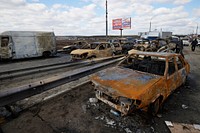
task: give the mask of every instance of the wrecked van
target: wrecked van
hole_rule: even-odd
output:
[[[33,31],[6,31],[0,34],[0,59],[21,59],[26,58],[37,57],[42,56],[47,57],[51,56],[56,55],[56,49],[55,36],[53,32]]]
[[[122,113],[122,115],[126,115],[137,109],[151,112],[154,116],[157,113],[165,100],[173,91],[185,83],[187,75],[189,74],[190,68],[188,63],[180,54],[170,53],[164,53],[146,52],[136,51],[129,55],[115,67],[109,68],[101,71],[94,74],[90,77],[94,85],[96,96],[99,100],[109,105]]]
[[[114,52],[114,50],[112,44],[111,44],[107,42],[94,42],[90,44],[89,47],[91,48],[85,49],[78,49],[74,50],[70,53],[72,57],[72,60],[87,59],[95,58],[104,57],[112,56]]]

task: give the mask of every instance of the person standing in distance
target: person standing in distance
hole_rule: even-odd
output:
[[[198,43],[197,39],[196,38],[192,41],[191,46],[191,50],[194,51],[195,51],[195,48]]]

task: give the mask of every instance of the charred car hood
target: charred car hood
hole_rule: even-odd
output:
[[[76,54],[80,55],[85,53],[93,51],[92,49],[75,49],[77,50],[73,50],[70,54]]]
[[[113,68],[106,69],[97,73],[96,73],[91,76],[91,80],[98,86],[101,86],[104,90],[102,91],[107,91],[108,93],[112,93],[112,95],[119,96],[125,96],[131,98],[136,98],[145,91],[148,91],[148,88],[152,86],[154,84],[160,79],[161,79],[161,76],[159,76],[147,73],[136,71],[133,70],[128,68],[120,67],[111,67]]]

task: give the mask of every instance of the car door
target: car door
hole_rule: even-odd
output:
[[[167,62],[167,66],[168,72],[167,70],[166,84],[168,85],[166,85],[168,89],[168,95],[171,93],[177,88],[178,84],[178,80],[179,76],[178,75],[177,68],[176,64],[175,59],[174,57],[169,57],[171,58],[168,58]]]
[[[178,76],[177,87],[181,86],[186,80],[187,74],[186,69],[185,65],[186,67],[186,63],[184,61],[183,57],[179,55],[180,56],[176,56],[176,61],[178,72]]]
[[[105,57],[113,55],[112,54],[112,53],[111,50],[112,52],[111,47],[109,48],[107,47],[109,47],[107,43],[103,43],[101,44],[100,44],[98,53],[98,57]]]

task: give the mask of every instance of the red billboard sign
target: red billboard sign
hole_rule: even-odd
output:
[[[113,19],[112,22],[113,30],[127,29],[131,29],[131,18],[123,18],[125,19],[119,18],[121,19]]]
[[[118,30],[122,29],[122,19],[116,19],[112,20],[112,22],[113,30]]]

